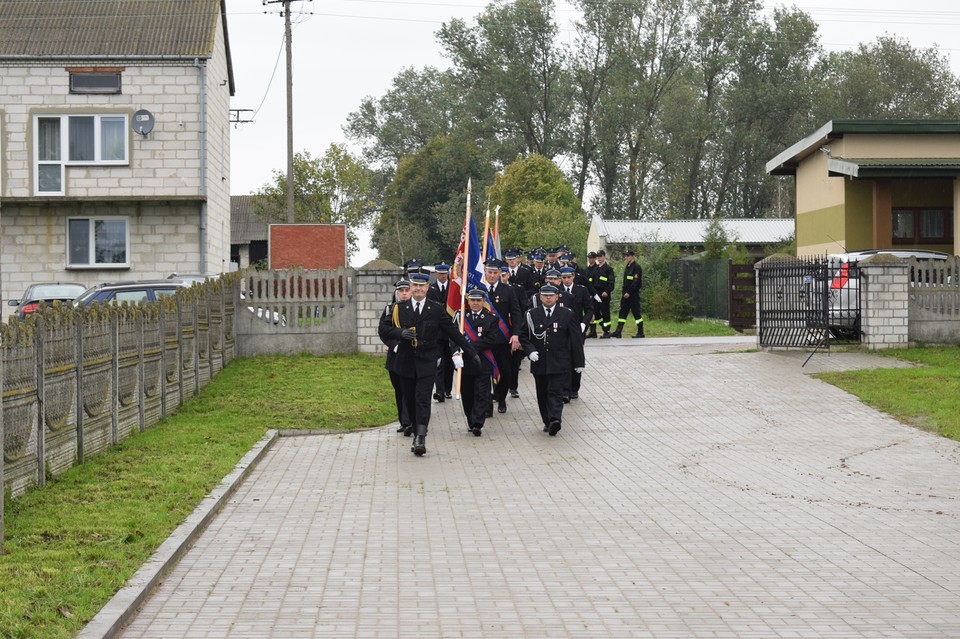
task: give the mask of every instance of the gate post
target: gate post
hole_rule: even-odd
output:
[[[385,260],[375,260],[357,269],[357,348],[360,353],[381,354],[386,351],[378,334],[379,321],[385,306],[393,300],[394,284],[403,273],[403,269]]]
[[[905,261],[891,255],[879,254],[860,261],[861,317],[862,345],[873,350],[889,348],[907,347],[909,343],[909,266]]]

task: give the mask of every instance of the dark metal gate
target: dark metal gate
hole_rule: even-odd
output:
[[[758,334],[760,346],[768,347],[829,348],[831,340],[850,338],[860,340],[859,270],[855,264],[842,264],[823,258],[764,259],[757,270],[759,307]]]
[[[756,274],[754,265],[736,264],[730,262],[728,269],[728,289],[729,296],[728,307],[729,311],[728,322],[730,327],[738,331],[742,331],[755,328],[756,324]]]

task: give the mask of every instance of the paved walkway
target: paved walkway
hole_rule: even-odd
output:
[[[709,343],[680,340],[590,341],[582,396],[566,407],[562,431],[554,439],[540,431],[530,375],[524,371],[520,399],[508,400],[509,412],[489,419],[481,439],[469,435],[457,402],[436,403],[425,458],[416,458],[392,426],[348,434],[279,438],[125,628],[122,637],[274,637],[677,638],[700,637],[960,637],[960,445],[900,424],[808,373],[896,363],[857,353],[816,354],[804,368],[806,354],[745,352],[753,343],[721,338]]]

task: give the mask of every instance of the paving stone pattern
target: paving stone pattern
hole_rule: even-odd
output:
[[[555,438],[541,432],[530,373],[522,372],[521,399],[508,399],[508,413],[490,418],[480,439],[468,433],[458,402],[435,404],[425,458],[416,458],[393,426],[347,434],[281,438],[131,622],[122,637],[266,637],[600,638],[960,637],[960,445],[901,424],[808,374],[822,370],[897,365],[887,357],[850,353],[808,354],[750,352],[737,340],[703,344],[679,340],[590,341],[581,397],[565,407],[563,428]]]

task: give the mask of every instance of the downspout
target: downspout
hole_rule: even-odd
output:
[[[200,168],[199,176],[200,182],[200,189],[199,193],[201,201],[200,206],[199,235],[199,264],[198,273],[206,275],[207,215],[207,187],[206,183],[207,165],[207,150],[206,81],[206,69],[205,64],[201,64],[199,58],[194,58],[194,64],[199,70],[200,99],[199,106],[199,146]]]

